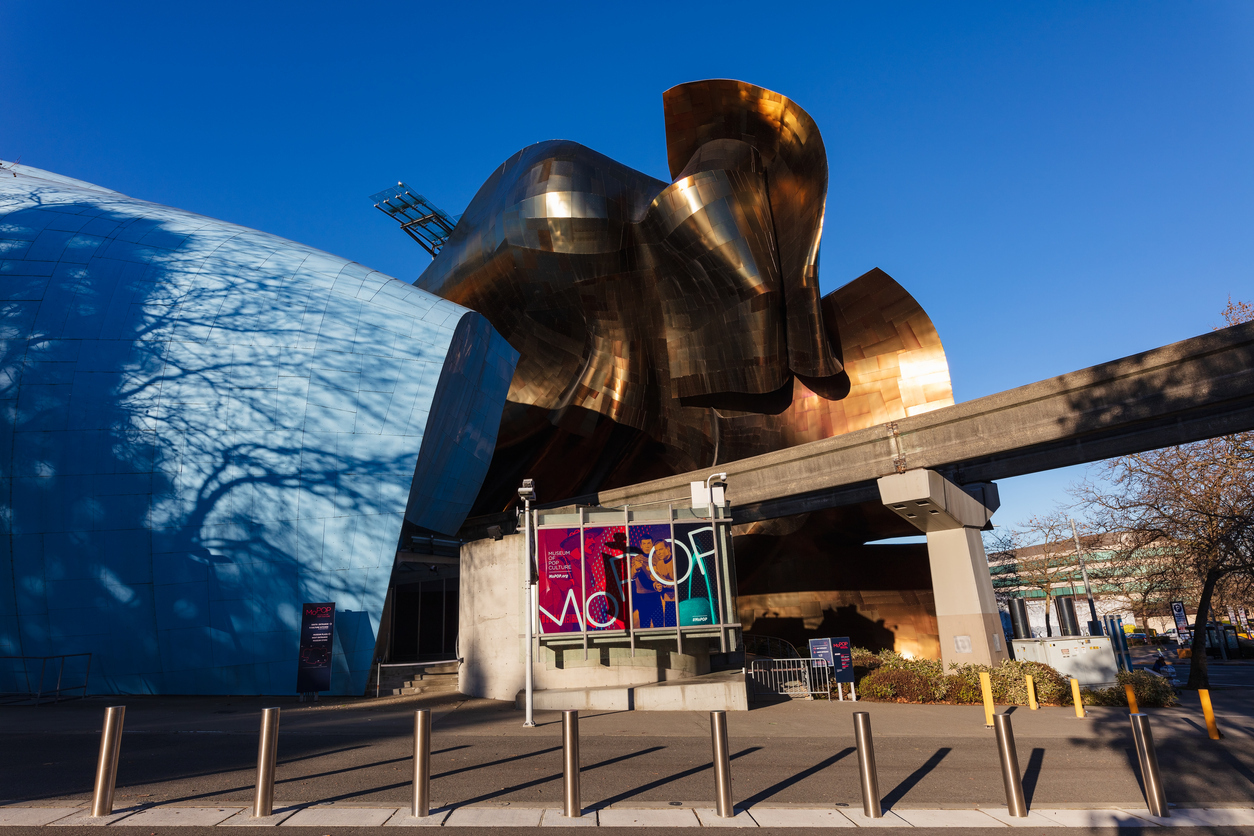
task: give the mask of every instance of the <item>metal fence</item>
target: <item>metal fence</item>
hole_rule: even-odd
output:
[[[0,656],[0,698],[7,702],[59,702],[65,692],[80,692],[75,698],[86,697],[91,664],[91,653],[81,653],[55,656]],[[85,660],[85,664],[79,661],[71,662],[67,672],[67,660]],[[71,681],[77,683],[81,674],[81,684],[66,684]]]
[[[823,660],[804,658],[789,658],[785,659],[759,659],[752,661],[747,669],[747,682],[750,701],[758,702],[788,699],[814,699],[818,695],[831,700],[830,669]]]
[[[793,645],[785,640],[774,637],[745,633],[743,637],[744,651],[750,654],[774,658],[801,658],[800,654]]]

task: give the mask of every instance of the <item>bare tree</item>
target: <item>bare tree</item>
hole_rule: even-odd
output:
[[[1199,589],[1188,688],[1209,687],[1204,637],[1216,591],[1222,581],[1241,587],[1254,575],[1254,444],[1254,433],[1241,433],[1114,459],[1097,466],[1105,485],[1086,479],[1076,493],[1112,525],[1141,541],[1155,544],[1161,551],[1163,585],[1184,588],[1194,584]],[[1254,318],[1254,305],[1230,300],[1223,313],[1228,326]]]
[[[1055,588],[1058,584],[1070,581],[1076,565],[1068,518],[1059,510],[1048,514],[1032,517],[1012,531],[1000,534],[991,540],[990,563],[996,561],[1011,569],[1019,587],[1040,591],[1044,595],[1046,635],[1052,637],[1051,610]]]
[[[1170,601],[1187,597],[1196,600],[1196,594],[1189,594],[1191,586],[1179,571],[1170,546],[1157,540],[1152,532],[1123,530],[1119,526],[1119,519],[1104,510],[1090,506],[1088,510],[1099,533],[1089,538],[1085,549],[1094,555],[1100,555],[1100,560],[1089,560],[1089,574],[1095,585],[1104,586],[1107,591],[1113,590],[1126,599],[1136,621],[1142,624],[1151,616],[1171,616]]]

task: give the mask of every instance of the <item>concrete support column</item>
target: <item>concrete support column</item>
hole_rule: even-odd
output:
[[[1008,658],[980,531],[999,505],[996,486],[990,483],[960,487],[934,471],[920,469],[883,477],[878,482],[882,500],[886,506],[926,534],[943,664],[947,670],[951,662],[987,664],[997,664]]]
[[[980,530],[972,526],[926,532],[943,664],[948,671],[950,662],[986,664],[997,664],[1008,658]]]

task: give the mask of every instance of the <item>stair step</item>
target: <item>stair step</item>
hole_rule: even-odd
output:
[[[385,689],[380,690],[380,695],[390,695],[394,696],[439,693],[449,693],[457,691],[457,686],[455,682],[445,684]]]

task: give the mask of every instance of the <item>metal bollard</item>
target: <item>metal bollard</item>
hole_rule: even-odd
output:
[[[273,811],[274,784],[280,709],[276,707],[263,709],[259,741],[255,795],[252,813],[253,817],[269,817]]]
[[[1087,715],[1083,706],[1081,693],[1079,684],[1077,679],[1073,677],[1070,680],[1076,717],[1083,718]]]
[[[564,805],[563,813],[565,817],[578,818],[582,816],[580,785],[580,759],[578,721],[578,710],[563,710],[562,726],[563,740],[563,781]]]
[[[864,815],[869,818],[881,818],[883,814],[881,806],[869,713],[856,711],[853,715],[856,746],[857,747]]]
[[[1126,683],[1124,687],[1125,689],[1125,695],[1129,706],[1130,714],[1134,714],[1139,713],[1139,707],[1136,698],[1135,692],[1132,684]]]
[[[733,810],[730,766],[730,757],[726,716],[726,711],[716,710],[710,712],[714,773],[716,785],[716,812],[720,818],[733,818],[735,814]]]
[[[1160,817],[1169,817],[1170,813],[1165,797],[1163,784],[1154,746],[1148,714],[1136,713],[1130,716],[1134,741],[1141,769],[1147,803],[1151,814]]]
[[[994,717],[995,711],[991,687],[991,682],[989,672],[979,672],[979,678],[981,685],[982,699],[985,715],[985,728],[992,728],[994,724]]]
[[[1218,730],[1214,712],[1208,689],[1199,689],[1198,692],[1203,710],[1208,732],[1209,739],[1214,740],[1218,740],[1223,737],[1222,733]]]
[[[1034,684],[1034,680],[1032,676],[1029,675],[1025,677],[1029,708],[1034,711],[1039,709]]]
[[[120,744],[125,712],[125,706],[106,707],[93,793],[91,817],[101,817],[111,815],[113,808],[113,801],[120,750]]]
[[[1009,814],[1015,817],[1027,817],[1028,811],[1017,757],[1017,753],[1010,716],[1005,713],[994,716],[994,722],[1002,774]]]
[[[413,791],[411,813],[413,817],[429,817],[430,805],[429,789],[430,783],[431,725],[431,711],[425,710],[415,710],[414,723],[414,742]]]

